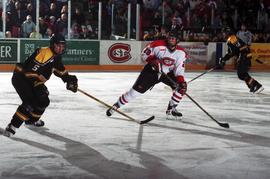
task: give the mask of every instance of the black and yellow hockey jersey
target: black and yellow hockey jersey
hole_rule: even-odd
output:
[[[43,47],[41,48],[37,48],[33,54],[27,58],[25,62],[20,64],[17,64],[15,70],[17,72],[21,72],[32,82],[34,86],[38,86],[39,84],[43,84],[49,79],[53,72],[56,76],[57,76],[61,78],[65,83],[68,73],[65,69],[65,68],[62,62],[62,58],[61,55],[55,55],[52,50],[48,47]]]
[[[234,35],[230,35],[227,40],[228,52],[223,58],[225,58],[227,62],[231,57],[235,56],[236,58],[243,57],[240,59],[251,58],[251,55],[249,46],[246,44],[240,39],[235,35],[233,34]]]

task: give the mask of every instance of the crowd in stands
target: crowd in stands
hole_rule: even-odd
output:
[[[252,32],[252,42],[270,42],[270,0],[162,0],[143,0],[144,4],[144,9],[146,9],[143,13],[144,20],[143,24],[145,32],[143,38],[145,40],[152,40],[160,38],[161,32],[163,28],[172,29],[178,29],[182,32],[181,37],[181,41],[203,41],[207,42],[212,41],[217,42],[225,40],[222,31],[223,28],[230,27],[236,32],[244,25]],[[163,22],[162,20],[162,13],[165,15]]]
[[[8,0],[6,6],[6,27],[5,36],[11,38],[9,37],[22,38],[48,38],[54,33],[59,33],[67,37],[68,29],[68,4],[67,0],[40,0],[40,12],[38,20],[39,28],[39,33],[36,32],[36,0]],[[93,39],[97,37],[90,24],[89,20],[85,20],[85,14],[82,13],[79,8],[75,7],[72,16],[72,23],[71,38],[78,39]],[[1,17],[0,27],[2,32],[2,19]],[[1,7],[1,15],[3,9]]]
[[[225,40],[222,33],[221,29],[227,26],[231,27],[237,32],[243,23],[252,34],[252,42],[270,42],[270,0],[71,0],[71,31],[70,35],[72,39],[97,39],[98,35],[98,3],[102,1],[102,39],[112,39],[112,35],[118,36],[123,38],[127,38],[127,29],[128,3],[131,3],[131,38],[135,39],[136,33],[136,5],[140,3],[140,21],[141,29],[140,40],[154,40],[164,38],[166,31],[173,29],[179,29],[181,41],[202,41],[207,42],[212,41],[217,42]],[[5,37],[11,37],[34,38],[48,38],[54,33],[60,33],[66,37],[68,33],[68,0],[40,0],[39,29],[38,34],[36,31],[36,0],[7,0],[6,9],[6,28]],[[0,32],[2,28],[2,20],[0,23]],[[3,7],[0,6],[1,15]],[[114,4],[114,8],[112,12],[112,4]],[[112,19],[113,15],[113,26],[111,25]]]

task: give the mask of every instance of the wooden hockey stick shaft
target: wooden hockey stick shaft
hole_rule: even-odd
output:
[[[146,119],[141,121],[139,120],[134,119],[134,118],[128,115],[123,112],[122,112],[117,109],[113,108],[114,107],[104,102],[90,94],[78,88],[77,90],[83,94],[91,98],[100,103],[109,108],[112,108],[118,113],[124,116],[130,120],[128,121],[133,121],[137,123],[142,124],[146,123],[154,119],[154,116],[152,116]]]

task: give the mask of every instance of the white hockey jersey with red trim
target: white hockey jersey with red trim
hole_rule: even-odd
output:
[[[142,60],[146,62],[148,62],[155,59],[160,60],[160,61],[162,65],[162,71],[167,74],[168,72],[173,71],[175,76],[177,77],[179,76],[183,76],[184,78],[185,64],[185,60],[187,59],[187,55],[183,48],[177,45],[175,50],[171,51],[167,48],[165,40],[156,40],[147,45],[142,52]]]

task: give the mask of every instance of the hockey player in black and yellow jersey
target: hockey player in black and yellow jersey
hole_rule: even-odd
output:
[[[50,40],[50,46],[48,47],[37,48],[33,54],[27,58],[25,62],[16,64],[15,69],[13,73],[12,79],[12,83],[22,101],[22,103],[17,109],[10,122],[6,128],[4,132],[5,136],[9,137],[15,134],[15,130],[21,126],[24,122],[27,125],[44,126],[44,122],[40,118],[51,101],[48,99],[49,93],[44,83],[50,78],[53,72],[57,76],[61,78],[63,82],[67,83],[66,88],[71,91],[76,92],[78,87],[77,80],[76,76],[68,74],[62,62],[62,55],[65,51],[66,43],[65,38],[60,34],[58,35],[53,35]]]
[[[226,62],[227,61],[234,56],[237,60],[237,74],[239,79],[245,81],[245,82],[250,90],[251,93],[259,93],[264,89],[262,85],[256,80],[250,76],[248,72],[251,66],[251,62],[252,56],[249,45],[248,45],[236,36],[232,29],[228,27],[226,27],[223,31],[227,39],[228,52],[225,56],[219,59],[219,65],[224,66]]]

